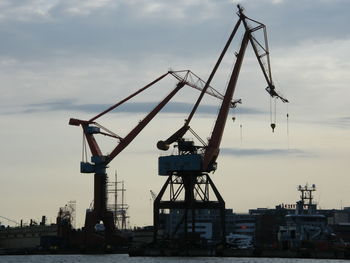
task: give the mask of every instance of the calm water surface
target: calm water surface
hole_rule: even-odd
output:
[[[173,257],[169,258],[159,257],[154,258],[148,257],[130,257],[127,255],[35,255],[31,256],[0,256],[0,263],[76,263],[80,262],[85,263],[140,263],[138,262],[147,263],[198,263],[262,263],[305,263],[309,262],[314,263],[325,263],[350,262],[346,260],[341,260],[297,259],[260,258],[207,258],[203,257],[189,258],[180,257],[182,258]]]

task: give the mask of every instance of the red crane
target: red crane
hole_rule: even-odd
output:
[[[94,173],[94,204],[93,209],[86,212],[85,225],[85,230],[89,233],[93,233],[96,225],[102,221],[105,227],[106,237],[114,233],[115,227],[113,217],[113,213],[107,209],[107,188],[106,190],[107,176],[106,169],[108,164],[126,148],[156,115],[173,97],[180,89],[186,85],[202,91],[203,87],[207,87],[205,93],[218,98],[222,99],[223,95],[208,85],[195,74],[188,70],[170,71],[162,75],[150,83],[104,111],[89,120],[82,120],[71,118],[69,122],[70,125],[82,127],[84,136],[91,152],[91,162],[81,161],[81,173]],[[97,119],[139,94],[167,76],[172,75],[179,81],[173,90],[150,112],[124,137],[118,135],[107,129],[96,122]],[[116,147],[108,154],[104,154],[100,148],[95,138],[96,134],[100,134],[115,138],[119,141]],[[237,102],[230,101],[230,107],[234,107]]]
[[[252,46],[255,54],[257,58],[267,84],[266,90],[272,98],[278,98],[283,102],[288,102],[288,100],[278,94],[273,83],[272,79],[266,30],[265,25],[259,22],[246,17],[243,12],[243,8],[238,5],[238,10],[237,14],[239,18],[226,44],[201,93],[184,125],[166,140],[157,142],[157,147],[162,150],[167,150],[172,143],[177,142],[178,154],[174,155],[159,157],[159,175],[168,176],[168,178],[163,186],[154,202],[154,240],[158,239],[158,231],[160,227],[160,222],[159,213],[160,209],[182,209],[182,218],[172,230],[171,236],[177,235],[179,228],[182,226],[186,241],[188,241],[188,228],[190,224],[192,233],[196,232],[196,228],[195,209],[219,209],[221,217],[221,236],[224,241],[225,235],[225,203],[210,177],[208,173],[216,171],[216,160],[218,156],[221,142],[228,114],[246,49],[249,42]],[[243,22],[244,33],[229,82],[210,138],[208,144],[199,138],[203,146],[195,146],[193,141],[187,141],[182,138],[188,130],[192,131],[189,124],[214,76],[238,29]],[[264,40],[263,45],[254,37],[253,33],[259,30],[263,30]],[[210,188],[213,191],[217,200],[211,201],[209,197]],[[169,189],[169,199],[163,201],[164,192]],[[253,22],[257,26],[251,27],[247,22]],[[273,122],[271,126],[274,130],[275,125]]]

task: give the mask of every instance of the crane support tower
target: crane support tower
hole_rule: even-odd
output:
[[[250,42],[267,83],[266,90],[272,98],[279,98],[284,102],[288,102],[288,100],[279,95],[275,89],[272,79],[267,38],[266,29],[265,25],[249,18],[243,12],[243,8],[238,5],[238,10],[237,14],[239,18],[202,91],[184,125],[166,140],[157,142],[158,149],[163,150],[168,150],[171,144],[175,143],[178,150],[176,155],[164,156],[159,157],[159,175],[167,177],[166,181],[159,193],[154,202],[154,242],[160,239],[161,228],[159,212],[163,209],[179,209],[183,211],[182,217],[171,236],[174,237],[179,228],[183,228],[185,242],[189,242],[193,240],[196,229],[196,210],[201,209],[217,209],[220,211],[221,223],[221,240],[225,241],[225,203],[209,174],[216,170],[216,160],[219,154],[220,145],[229,110],[246,49]],[[185,140],[183,137],[187,131],[192,131],[189,124],[206,91],[235,35],[241,24],[244,26],[244,34],[241,42],[239,51],[236,55],[236,61],[227,87],[221,105],[211,136],[206,143],[195,135],[203,145],[199,146],[194,145],[193,141]],[[252,33],[262,29],[264,37],[264,41],[261,45]],[[215,199],[210,199],[209,192],[213,192]],[[165,191],[169,192],[169,199],[165,195]],[[248,25],[250,22],[255,26]],[[275,124],[270,126],[274,129]]]

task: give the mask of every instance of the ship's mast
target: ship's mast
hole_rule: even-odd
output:
[[[115,181],[113,182],[109,182],[108,185],[108,193],[113,194],[114,196],[114,203],[109,205],[109,209],[111,209],[113,213],[115,226],[120,230],[126,230],[127,226],[127,220],[129,217],[127,214],[128,206],[125,202],[125,195],[126,189],[124,184],[124,180],[120,181],[118,181],[118,176],[116,171],[115,173]],[[121,192],[121,202],[119,205],[118,200],[118,196]],[[120,184],[122,186],[119,188]]]
[[[316,185],[314,184],[310,187],[307,183],[305,186],[301,186],[301,185],[298,186],[298,190],[301,194],[300,193],[301,202],[300,200],[301,204],[300,211],[301,209],[304,214],[306,209],[306,213],[310,214],[313,213],[315,205],[313,203],[313,192],[316,191]]]

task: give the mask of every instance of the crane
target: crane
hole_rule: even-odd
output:
[[[250,43],[256,56],[264,77],[267,83],[266,91],[273,98],[279,99],[286,104],[289,101],[277,92],[272,79],[266,29],[265,25],[246,16],[242,7],[238,5],[238,10],[237,14],[239,18],[210,75],[184,125],[167,139],[158,141],[157,145],[158,149],[166,151],[174,143],[178,150],[177,155],[161,156],[158,160],[159,169],[157,173],[161,176],[168,176],[164,184],[154,202],[154,239],[156,242],[158,238],[159,222],[159,211],[162,209],[181,209],[183,212],[182,217],[173,231],[172,236],[175,236],[182,225],[186,240],[190,240],[188,237],[188,226],[194,234],[196,222],[195,213],[195,209],[216,209],[220,210],[221,224],[221,235],[223,242],[225,239],[225,204],[224,200],[210,177],[210,173],[213,173],[217,167],[216,161],[219,154],[221,142],[228,114],[231,104],[246,49],[249,43]],[[197,109],[219,66],[237,31],[242,23],[244,27],[244,32],[239,51],[236,55],[236,59],[216,120],[211,136],[207,142],[198,138],[202,145],[196,146],[193,141],[185,140],[184,135],[189,131],[193,132],[189,125]],[[261,43],[255,38],[253,33],[262,29],[264,37],[264,43]],[[210,191],[214,193],[216,200],[211,200],[209,195]],[[167,189],[169,192],[169,199],[163,198]],[[254,23],[254,26],[250,26],[249,23]],[[275,128],[274,124],[270,127]]]
[[[194,73],[189,70],[172,71],[171,70],[157,78],[145,86],[88,120],[83,120],[72,118],[69,120],[69,124],[75,126],[82,126],[83,132],[84,142],[86,141],[91,153],[91,161],[87,161],[87,153],[80,164],[80,169],[81,173],[94,173],[94,203],[92,209],[87,210],[85,218],[85,230],[89,233],[93,233],[96,224],[98,224],[102,221],[105,227],[106,239],[110,238],[115,229],[115,224],[113,218],[113,212],[107,209],[107,175],[106,171],[108,164],[124,150],[159,112],[173,97],[176,93],[186,85],[201,91],[206,87],[205,93],[217,98],[222,99],[225,97],[206,83]],[[124,137],[120,136],[96,122],[97,119],[111,111],[147,89],[164,78],[169,75],[174,77],[179,81],[171,92],[152,110]],[[118,142],[115,148],[108,154],[104,154],[96,140],[95,136],[99,134],[117,139]],[[235,107],[239,101],[230,101],[230,107]],[[87,152],[86,142],[83,145],[83,152]]]

